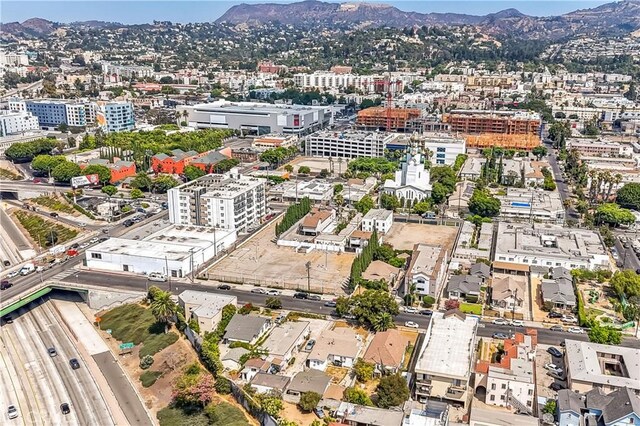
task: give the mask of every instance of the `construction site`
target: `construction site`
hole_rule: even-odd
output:
[[[501,147],[507,149],[524,150],[529,151],[540,145],[541,141],[538,135],[526,134],[511,134],[489,133],[484,133],[480,134],[467,134],[463,135],[466,142],[467,149],[472,148],[481,149],[495,147]]]
[[[376,107],[371,107],[358,112],[357,116],[356,125],[360,130],[368,130],[385,129],[386,131],[401,132],[407,132],[409,127],[407,125],[409,121],[417,119],[421,116],[421,110],[414,108],[398,108]]]

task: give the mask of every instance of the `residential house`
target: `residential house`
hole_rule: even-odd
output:
[[[470,399],[468,388],[475,351],[475,337],[478,322],[477,318],[465,315],[458,310],[451,310],[445,313],[434,312],[426,333],[415,367],[413,395],[420,402],[426,402],[431,399],[441,400],[466,406]]]
[[[313,208],[303,219],[299,227],[298,232],[303,235],[312,235],[317,236],[327,228],[335,219],[335,210],[331,209],[327,209]]]
[[[240,372],[239,377],[241,381],[250,382],[258,373],[266,373],[270,371],[271,367],[270,363],[260,358],[253,358],[246,361],[243,368]]]
[[[465,180],[457,183],[455,190],[452,195],[448,199],[447,203],[448,205],[446,215],[449,217],[462,217],[469,212],[468,205],[475,189],[475,183]]]
[[[545,161],[525,161],[523,165],[523,170],[524,182],[525,186],[540,185],[544,184],[544,178],[543,169],[546,168],[549,170],[551,170],[549,163]]]
[[[586,392],[595,387],[599,388],[606,392],[626,387],[640,394],[640,349],[628,347],[609,345],[566,339],[565,360],[568,388],[578,392]]]
[[[376,230],[378,235],[382,235],[389,232],[393,223],[393,211],[384,209],[370,209],[362,219],[361,226],[362,231],[369,232]]]
[[[331,378],[321,371],[314,369],[310,369],[298,373],[292,378],[283,395],[283,399],[288,402],[296,404],[298,403],[302,394],[308,392],[315,392],[323,396],[331,381]]]
[[[414,246],[411,261],[405,279],[406,293],[409,293],[412,285],[415,285],[416,293],[422,296],[428,295],[437,298],[441,292],[446,272],[446,268],[448,253],[440,246],[419,243]]]
[[[185,315],[185,319],[187,323],[194,319],[199,325],[201,333],[210,332],[214,331],[222,318],[222,311],[225,306],[230,305],[237,306],[237,298],[238,297],[190,290],[185,290],[178,297],[178,304],[184,309]]]
[[[491,277],[491,270],[490,266],[482,262],[478,262],[472,266],[469,270],[469,275],[477,277],[481,279],[481,283],[484,284],[488,283]]]
[[[507,277],[494,278],[490,287],[491,303],[494,307],[511,311],[514,310],[518,311],[522,309],[526,292],[526,280],[522,277],[505,276]]]
[[[503,340],[503,354],[498,362],[493,362],[493,352],[484,353],[485,359],[479,359],[476,364],[475,373],[475,393],[479,396],[484,395],[485,404],[509,408],[523,414],[532,414],[535,401],[535,385],[534,372],[535,366],[534,362],[537,343],[537,333],[536,329],[526,330],[526,334],[516,333],[513,338]],[[492,343],[483,341],[481,345]]]
[[[481,290],[480,288],[482,283],[481,279],[475,276],[467,275],[452,275],[449,280],[447,287],[448,299],[466,299],[467,297],[471,297],[477,299],[480,297]]]
[[[449,405],[443,402],[432,400],[430,400],[426,406],[416,401],[410,401],[405,402],[403,409],[404,413],[404,418],[402,426],[449,426]]]
[[[366,280],[375,281],[384,280],[388,284],[390,288],[395,288],[396,281],[400,274],[401,270],[400,268],[397,268],[383,261],[377,260],[371,262],[367,268],[362,275],[362,278]]]
[[[330,365],[336,365],[349,368],[353,367],[362,347],[362,339],[352,328],[336,328],[336,329],[323,332],[315,344],[307,359],[307,365],[312,369],[324,371]]]
[[[222,364],[226,370],[231,371],[237,371],[242,368],[241,357],[250,352],[246,349],[241,347],[229,349],[221,358]]]
[[[640,424],[640,396],[631,389],[624,387],[605,395],[601,388],[595,388],[583,394],[566,389],[558,392],[556,412],[559,426],[590,425],[615,426],[624,426]]]
[[[509,425],[526,426],[539,426],[540,422],[537,417],[512,413],[508,411],[484,408],[480,408],[479,406],[473,406],[469,420],[469,426],[505,426]]]
[[[401,426],[404,419],[404,411],[383,409],[375,407],[363,406],[346,402],[342,402],[334,412],[334,416],[344,424],[351,426]]]
[[[470,180],[476,180],[480,177],[482,173],[482,169],[487,159],[475,157],[470,157],[464,164],[460,171],[459,175],[461,179]]]
[[[268,338],[263,342],[261,346],[268,351],[272,364],[280,366],[280,368],[285,368],[290,360],[292,359],[308,337],[310,330],[310,322],[298,322],[288,321],[273,328]]]
[[[271,325],[271,319],[252,314],[244,315],[237,314],[232,317],[225,330],[223,338],[223,342],[226,343],[237,341],[253,344],[263,335],[268,331]]]
[[[290,377],[286,376],[264,373],[257,373],[252,379],[250,383],[251,387],[255,389],[257,393],[277,392],[279,394],[283,394],[285,390],[291,379]]]
[[[404,363],[407,356],[407,350],[409,343],[409,339],[396,329],[390,329],[383,332],[376,333],[363,357],[365,361],[372,363],[376,365],[376,371],[380,373],[384,373],[388,372],[393,373],[397,372],[402,369]]]
[[[553,279],[542,279],[541,284],[541,289],[543,302],[548,308],[552,308],[564,310],[572,310],[577,306],[577,302],[572,279],[571,280],[563,276],[561,278]]]

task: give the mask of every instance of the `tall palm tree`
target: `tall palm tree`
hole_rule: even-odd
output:
[[[373,318],[372,323],[372,328],[377,332],[381,331],[385,331],[393,326],[393,317],[387,312],[383,312]]]
[[[165,334],[168,330],[168,326],[175,315],[176,311],[176,306],[171,297],[171,293],[163,291],[157,294],[151,305],[151,310],[153,314],[157,321],[165,325]]]
[[[612,177],[610,185],[607,194],[607,200],[608,200],[611,194],[612,190],[615,185],[616,189],[621,182],[622,182],[623,178],[623,177],[619,172]]]
[[[597,188],[597,182],[596,182],[598,174],[597,170],[593,169],[591,169],[588,173],[590,185],[589,183],[589,198],[590,202],[593,202]]]

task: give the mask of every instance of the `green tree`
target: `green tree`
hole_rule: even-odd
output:
[[[544,413],[554,415],[556,414],[557,405],[556,401],[552,399],[548,399],[544,406],[542,410],[543,412]]]
[[[430,202],[426,200],[424,200],[415,204],[412,209],[414,213],[421,215],[425,214],[427,212],[432,211],[432,206]]]
[[[640,276],[635,271],[628,269],[624,270],[618,271],[613,275],[609,282],[610,287],[614,290],[618,297],[624,296],[628,298],[640,296]]]
[[[443,203],[446,199],[448,194],[448,191],[446,187],[442,184],[438,182],[435,182],[432,187],[432,189],[431,198],[434,204],[439,204]]]
[[[486,191],[484,190],[475,189],[468,204],[471,213],[477,215],[484,217],[493,217],[499,215],[501,204],[499,200]]]
[[[86,167],[81,171],[83,175],[97,174],[99,178],[100,183],[104,185],[109,183],[111,180],[111,171],[107,166],[97,164],[93,164]]]
[[[309,412],[316,408],[322,397],[319,393],[311,391],[307,392],[301,393],[300,399],[298,403],[299,408],[304,411]]]
[[[298,170],[298,174],[310,174],[311,172],[311,171],[310,167],[306,166],[300,166]]]
[[[281,309],[282,307],[282,303],[280,298],[274,297],[268,297],[265,302],[265,306],[270,309]]]
[[[58,156],[54,156],[46,154],[42,154],[44,155],[39,155],[34,158],[31,164],[32,169],[40,172],[49,174],[54,168],[60,164],[67,162],[66,158],[60,155]]]
[[[547,191],[553,191],[556,189],[556,185],[554,181],[553,177],[549,176],[545,176],[543,183],[543,189]]]
[[[144,198],[144,194],[143,193],[140,189],[135,188],[130,191],[130,195],[132,199],[135,199]]]
[[[158,322],[165,325],[165,333],[168,326],[174,317],[176,313],[176,306],[171,298],[171,294],[169,292],[161,291],[155,296],[154,300],[151,304],[151,310],[154,316]]]
[[[170,189],[178,185],[178,181],[170,175],[159,175],[153,182],[152,188],[154,192],[159,193],[166,193]]]
[[[376,389],[376,391],[378,398],[377,405],[381,408],[385,408],[400,406],[409,398],[409,389],[406,380],[398,374],[382,377]]]
[[[375,364],[364,361],[362,358],[358,358],[354,366],[354,372],[357,380],[364,383],[372,379],[375,368]]]
[[[349,312],[356,317],[356,320],[361,324],[373,328],[378,328],[378,331],[383,331],[393,325],[393,317],[399,314],[399,307],[393,296],[386,291],[380,290],[369,290],[349,298]]]
[[[616,198],[616,202],[622,207],[636,210],[640,210],[640,183],[627,183],[621,188],[617,191]]]
[[[588,336],[591,342],[602,344],[613,345],[619,345],[622,340],[622,336],[621,332],[613,328],[600,326],[601,325],[597,324],[591,327],[588,332]]]
[[[153,185],[153,181],[152,180],[147,173],[143,172],[138,172],[133,180],[132,179],[131,186],[132,188],[139,189],[143,191],[147,191],[151,189]]]
[[[444,165],[442,166],[435,166],[430,169],[430,176],[432,185],[435,185],[435,183],[439,183],[445,187],[447,195],[452,193],[455,189],[456,181],[456,176],[454,170],[448,166]]]
[[[368,195],[363,196],[359,201],[354,204],[354,208],[359,212],[364,215],[370,210],[375,207],[374,206],[374,202],[370,195],[366,194]]]
[[[284,170],[288,173],[293,173],[294,169],[292,165],[288,164],[284,166]]]
[[[344,390],[343,395],[343,400],[350,403],[365,406],[374,406],[371,400],[364,390],[354,387],[349,387]]]
[[[187,180],[188,181],[192,181],[197,179],[205,175],[206,174],[204,171],[197,167],[190,165],[189,165],[184,168],[184,173],[183,173]]]
[[[545,146],[541,145],[537,146],[538,147],[533,148],[532,152],[536,157],[539,160],[543,157],[547,155],[547,149]]]
[[[33,141],[13,144],[6,149],[4,154],[7,159],[14,162],[22,162],[31,161],[36,156],[42,154],[50,154],[57,144],[55,140],[43,138]]]
[[[278,393],[274,392],[269,392],[269,393],[258,395],[257,398],[263,410],[271,416],[275,418],[280,418],[280,413],[284,407],[283,402],[281,397]]]
[[[63,182],[67,183],[71,181],[71,178],[82,175],[82,171],[79,165],[71,162],[63,162],[55,167],[52,171],[51,175],[56,181]]]
[[[399,208],[401,204],[400,201],[395,195],[386,193],[382,193],[380,196],[380,206],[385,209],[394,211],[398,208]]]
[[[109,185],[102,187],[101,191],[110,197],[111,197],[117,193],[118,191],[118,190],[115,186]]]
[[[614,227],[623,224],[630,224],[635,222],[635,217],[629,210],[622,208],[616,204],[612,203],[606,203],[599,206],[596,211],[595,218],[597,224],[607,224]]]

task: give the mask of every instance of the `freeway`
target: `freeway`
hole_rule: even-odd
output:
[[[3,365],[9,373],[9,381],[2,380],[3,393],[6,397],[2,404],[14,404],[21,414],[20,420],[25,424],[48,424],[109,425],[114,423],[100,390],[87,368],[86,360],[81,357],[61,325],[50,304],[43,301],[29,308],[22,308],[12,323],[3,325],[0,339],[3,345],[1,353]],[[63,402],[69,404],[71,412],[65,416],[61,411],[60,406]],[[77,369],[72,369],[69,363],[70,358],[76,358],[81,366]],[[52,357],[47,353],[47,349],[54,347],[58,354]]]
[[[150,285],[156,285],[177,295],[186,290],[203,291],[213,293],[233,295],[237,297],[239,304],[251,303],[258,306],[265,306],[267,295],[252,293],[248,290],[253,286],[232,286],[231,290],[220,290],[215,287],[217,283],[197,282],[192,284],[187,282],[150,283],[145,277],[138,277],[90,271],[81,271],[62,279],[63,282],[72,283],[84,283],[108,288],[138,291],[144,292]],[[286,296],[281,297],[283,309],[319,314],[329,315],[334,312],[333,308],[325,307],[322,301],[301,300]],[[542,328],[538,328],[538,342],[544,344],[558,345],[567,338],[577,340],[588,340],[586,334],[574,334],[566,332],[557,332]],[[410,314],[402,312],[395,319],[397,324],[401,325],[408,321],[417,322],[421,328],[426,328],[429,324],[430,318],[426,316],[417,314]],[[498,332],[513,332],[517,330],[507,326],[496,325],[486,322],[482,322],[482,326],[478,330],[478,336],[489,337]],[[622,346],[640,348],[640,340],[628,338],[623,341]]]

